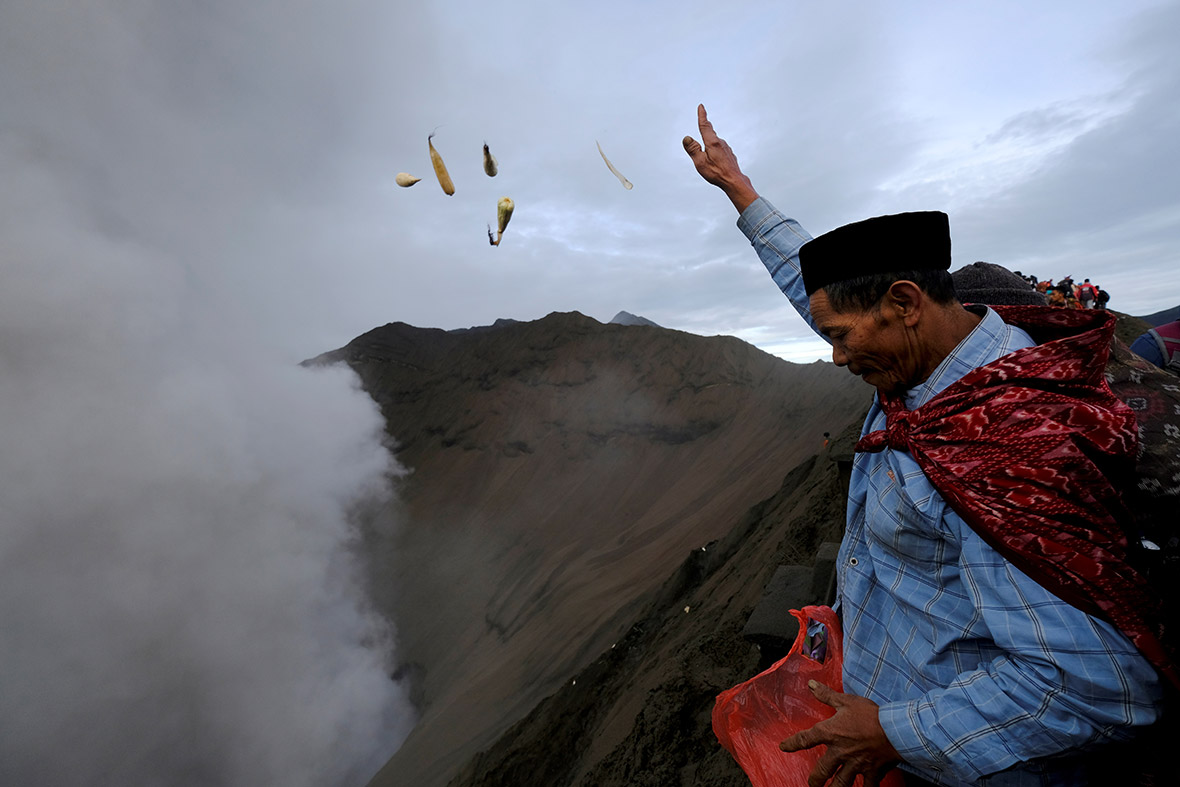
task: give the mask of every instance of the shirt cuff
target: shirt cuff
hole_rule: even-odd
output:
[[[762,225],[769,219],[777,213],[776,208],[762,197],[758,197],[742,212],[737,221],[738,228],[752,243]]]
[[[906,702],[889,703],[880,706],[878,713],[879,721],[888,739],[905,763],[925,771],[944,771],[949,769],[949,764],[944,754],[931,748],[918,727],[918,707],[921,700],[916,699]]]

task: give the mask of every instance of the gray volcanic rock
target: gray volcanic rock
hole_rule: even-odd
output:
[[[388,530],[375,518],[362,545],[372,559],[372,592],[396,624],[402,676],[416,676],[421,719],[408,740],[373,781],[374,785],[444,785],[466,762],[622,639],[648,608],[672,597],[664,587],[688,554],[732,533],[753,506],[775,494],[789,471],[821,448],[823,431],[839,432],[863,411],[872,391],[846,372],[826,363],[792,365],[731,337],[702,337],[663,328],[605,325],[577,313],[554,314],[537,321],[457,333],[390,323],[312,361],[349,363],[382,409],[408,475],[401,483],[401,529]],[[644,704],[646,688],[611,710],[610,730],[629,730]],[[770,553],[751,570],[749,596],[760,594],[759,571],[775,569]]]
[[[653,327],[661,327],[656,323],[646,318],[631,314],[625,311],[621,311],[610,320],[610,324],[627,325],[641,325]]]
[[[512,325],[518,324],[519,321],[507,318],[497,318],[492,325],[484,326],[476,326],[468,328],[452,329],[447,333],[457,334],[473,332],[483,332],[495,330]]]

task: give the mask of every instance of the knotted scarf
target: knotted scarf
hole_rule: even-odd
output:
[[[1130,482],[1137,450],[1137,428],[1134,413],[1113,395],[1103,375],[1116,320],[1112,313],[1031,306],[994,306],[1003,320],[1028,332],[1038,344],[1011,353],[973,370],[919,408],[907,411],[903,397],[881,396],[880,403],[886,415],[886,428],[861,437],[857,451],[878,452],[888,447],[909,452],[950,507],[999,553],[1041,585],[1074,607],[1113,623],[1175,685],[1180,679],[1160,641],[1156,604],[1142,576],[1127,562],[1127,537],[1120,523],[1130,521],[1116,488]]]

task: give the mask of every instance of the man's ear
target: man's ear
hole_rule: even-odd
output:
[[[891,310],[908,328],[912,328],[917,324],[925,299],[925,294],[914,282],[907,280],[899,280],[891,285],[883,300],[883,306]]]

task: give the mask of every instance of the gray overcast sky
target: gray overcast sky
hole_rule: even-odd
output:
[[[654,2],[546,3],[213,2],[181,4],[107,0],[88,4],[24,3],[3,12],[3,160],[24,157],[51,171],[93,229],[181,261],[193,286],[294,357],[311,355],[388,321],[452,328],[573,309],[605,321],[621,308],[693,333],[732,333],[785,357],[815,358],[817,349],[738,232],[725,198],[698,179],[679,145],[702,101],[762,193],[815,233],[877,213],[940,208],[951,214],[956,267],[981,258],[1043,276],[1086,275],[1111,289],[1117,308],[1141,314],[1180,303],[1180,153],[1180,57],[1170,32],[1180,28],[1179,4],[1154,1],[855,4]],[[501,247],[488,247],[485,230],[500,195],[512,196],[518,208]],[[455,197],[443,196],[432,174],[425,136],[437,127],[436,143],[457,185]],[[595,139],[636,187],[625,192],[596,155]],[[500,161],[501,175],[489,180],[479,166],[485,139]],[[424,179],[412,189],[398,189],[392,178],[403,169]]]

